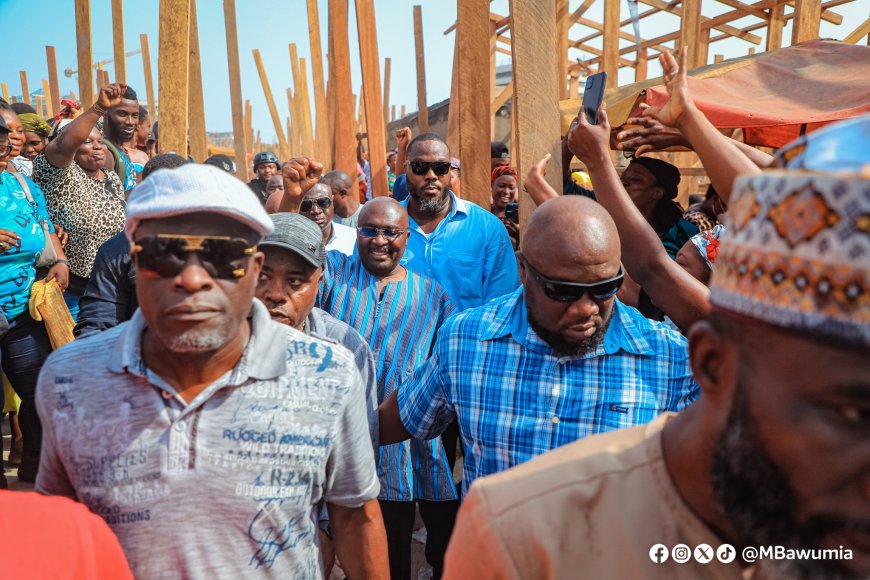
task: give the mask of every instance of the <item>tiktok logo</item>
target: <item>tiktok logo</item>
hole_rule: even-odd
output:
[[[650,559],[655,563],[659,564],[663,563],[668,560],[669,556],[669,551],[668,547],[662,544],[655,544],[650,548],[649,555]]]

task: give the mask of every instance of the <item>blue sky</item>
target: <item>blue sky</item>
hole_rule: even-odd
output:
[[[255,130],[260,128],[264,141],[272,141],[274,133],[252,55],[252,48],[260,50],[281,117],[287,117],[286,89],[291,83],[288,43],[296,42],[298,53],[311,65],[305,0],[236,0],[243,98],[252,100]],[[456,18],[456,0],[375,0],[380,59],[392,58],[391,104],[406,105],[409,113],[417,109],[413,25],[413,3],[422,5],[425,46],[428,103],[434,103],[449,98],[454,36],[442,34]],[[64,77],[64,68],[76,68],[74,0],[0,0],[0,16],[4,22],[3,43],[7,57],[0,62],[0,80],[7,83],[11,94],[20,94],[19,70],[26,70],[31,91],[41,87],[41,79],[48,77],[44,45],[56,45],[62,93],[78,89],[77,79]],[[232,126],[222,0],[197,0],[206,120],[208,131],[230,131]],[[124,0],[126,51],[139,48],[139,33],[148,33],[155,80],[157,84],[158,0]],[[112,58],[111,0],[91,0],[93,60]],[[834,9],[845,17],[841,27],[822,22],[822,37],[842,38],[869,15],[863,0]],[[350,22],[348,37],[351,55],[353,91],[358,93],[361,80],[353,0],[349,0]],[[678,18],[667,14],[644,19],[641,35],[648,38],[677,28]],[[140,54],[127,58],[127,79],[145,101],[144,73]],[[710,54],[722,53],[729,57],[744,55],[751,44],[731,39],[712,45]],[[318,0],[324,52],[327,44],[327,0]],[[712,17],[731,8],[704,0],[704,16]],[[589,9],[586,17],[600,21],[604,2],[600,0]],[[507,0],[495,0],[491,10],[503,14],[507,13]],[[576,39],[589,31],[576,25],[570,35]],[[619,82],[632,82],[632,74],[624,69]],[[497,63],[509,63],[509,57],[500,54]],[[574,10],[582,0],[570,0],[570,10]],[[628,18],[628,10],[623,0],[622,17]],[[574,50],[570,57],[590,57]],[[655,64],[650,66],[650,76],[658,74]],[[790,39],[790,24],[785,30],[784,39]],[[751,18],[731,24],[751,23]],[[105,66],[113,77],[113,65]]]

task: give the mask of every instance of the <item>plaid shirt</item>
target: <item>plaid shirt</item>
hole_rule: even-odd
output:
[[[398,401],[402,423],[414,438],[433,438],[443,431],[454,416],[458,418],[465,453],[463,483],[464,494],[474,479],[502,471],[585,436],[646,423],[665,411],[679,411],[699,396],[699,389],[692,378],[685,337],[663,325],[646,319],[639,312],[615,300],[610,325],[598,350],[582,357],[560,357],[529,327],[522,288],[478,308],[466,311],[448,320],[440,331],[431,357],[399,388]]]

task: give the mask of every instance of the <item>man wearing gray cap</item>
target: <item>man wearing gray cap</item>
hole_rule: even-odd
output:
[[[387,566],[383,524],[376,499],[379,489],[367,431],[363,382],[348,350],[273,322],[264,306],[252,298],[264,259],[256,244],[273,229],[268,216],[243,183],[215,167],[191,164],[173,171],[157,172],[132,191],[127,207],[126,231],[137,270],[138,310],[130,321],[56,351],[43,366],[36,401],[46,434],[36,489],[42,493],[74,497],[107,520],[119,539],[136,578],[322,577],[316,507],[324,500],[329,508],[338,554],[350,577],[383,577]]]

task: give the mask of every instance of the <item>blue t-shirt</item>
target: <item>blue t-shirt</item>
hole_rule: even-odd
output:
[[[50,231],[54,231],[49,218],[43,193],[39,187],[28,177],[24,177],[35,203],[31,204],[17,179],[6,170],[0,173],[0,228],[13,232],[21,238],[20,247],[12,247],[7,251],[0,253],[0,307],[8,319],[12,320],[26,311],[31,287],[35,279],[36,273],[35,264],[45,247],[45,235],[42,225],[43,220],[48,223]]]

